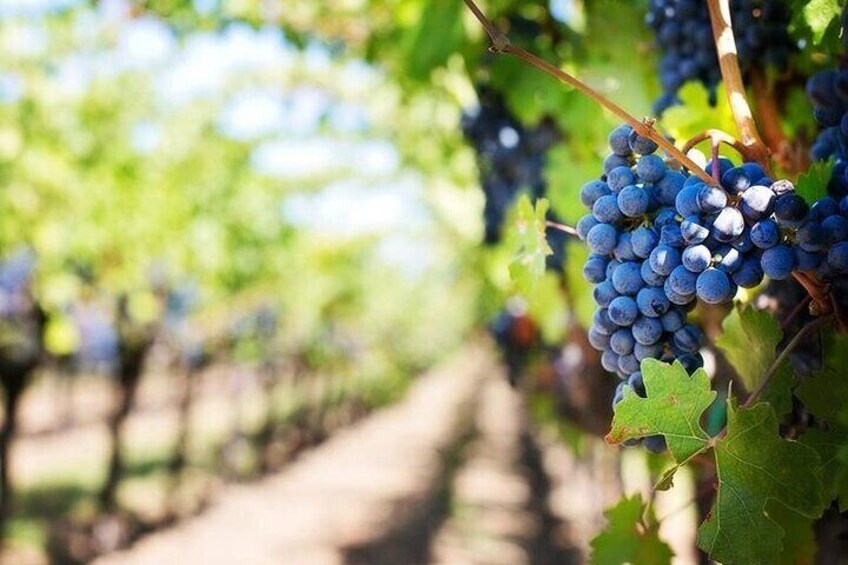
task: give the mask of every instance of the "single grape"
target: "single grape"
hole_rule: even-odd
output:
[[[673,224],[667,224],[661,228],[660,239],[661,243],[673,247],[681,247],[685,246],[685,243],[680,226]]]
[[[741,212],[731,207],[726,207],[719,212],[715,217],[711,229],[711,235],[718,241],[728,243],[742,234],[745,226],[744,219]]]
[[[685,242],[689,245],[699,244],[705,241],[709,235],[710,231],[708,221],[696,215],[692,215],[685,218],[681,223],[680,227],[682,236]]]
[[[641,136],[635,131],[631,131],[628,139],[630,148],[633,152],[642,155],[646,155],[654,153],[658,149],[658,145],[653,141],[647,138]]]
[[[648,211],[650,203],[650,198],[648,192],[644,189],[635,185],[630,185],[621,189],[617,197],[617,207],[625,216],[633,218],[641,217]]]
[[[602,181],[598,180],[593,180],[583,185],[580,195],[581,201],[586,208],[591,208],[600,197],[611,193],[610,187]]]
[[[587,334],[590,345],[595,349],[599,351],[603,351],[609,347],[610,345],[611,336],[603,333],[594,326],[592,326]]]
[[[825,230],[827,240],[829,244],[833,244],[848,240],[848,220],[841,215],[835,214],[824,219],[821,223],[822,228]]]
[[[599,223],[591,228],[588,232],[586,240],[591,251],[596,255],[608,255],[612,253],[617,243],[617,235],[618,231],[612,224],[604,223]]]
[[[698,275],[686,268],[685,263],[676,267],[671,273],[668,278],[668,284],[675,293],[682,295],[693,295],[696,291],[696,283]]]
[[[610,337],[610,347],[617,355],[626,355],[632,353],[636,342],[630,329],[628,328],[622,328],[614,332]]]
[[[613,252],[614,258],[620,261],[632,261],[638,259],[633,251],[632,242],[632,236],[630,232],[621,232],[619,236],[618,242]]]
[[[685,186],[679,191],[675,199],[675,207],[678,213],[684,217],[696,215],[700,212],[699,199],[700,190],[706,185],[702,184],[692,184],[694,185]]]
[[[597,305],[602,308],[608,308],[613,299],[619,296],[618,292],[614,288],[610,280],[604,280],[596,286],[593,291],[593,296]]]
[[[576,226],[576,230],[579,238],[583,241],[586,241],[588,234],[589,230],[596,225],[600,224],[591,213],[585,215],[581,217]]]
[[[610,134],[608,140],[609,146],[613,153],[623,157],[627,157],[631,155],[632,151],[628,140],[632,131],[632,127],[626,124],[623,124],[613,130]]]
[[[750,233],[751,242],[757,247],[763,249],[767,249],[773,247],[779,243],[780,239],[780,231],[777,223],[771,219],[763,219],[754,224],[751,228]]]
[[[673,269],[681,263],[681,255],[679,250],[667,244],[661,244],[652,251],[649,257],[650,265],[654,272],[666,276],[670,274]]]
[[[721,211],[727,204],[727,197],[724,191],[718,188],[705,185],[698,191],[697,202],[701,211],[707,214],[711,214]]]
[[[635,296],[644,285],[641,275],[641,263],[633,261],[625,261],[614,272],[612,278],[613,287],[621,294]]]
[[[639,315],[639,310],[636,301],[632,298],[628,296],[619,296],[611,301],[608,311],[608,318],[612,324],[623,327],[632,325]]]
[[[665,175],[667,168],[665,163],[661,157],[651,154],[647,154],[638,159],[636,167],[636,173],[644,182],[651,183],[657,182]]]
[[[744,259],[744,255],[736,249],[728,245],[724,245],[717,250],[713,256],[713,263],[717,269],[729,274],[734,272],[740,268]]]
[[[658,317],[665,313],[670,308],[670,303],[661,288],[655,287],[645,287],[638,292],[636,300],[639,311],[643,316],[652,317]]]
[[[808,252],[797,246],[793,247],[795,257],[796,269],[801,272],[810,272],[818,269],[825,255],[820,252]]]
[[[609,259],[605,257],[597,255],[591,255],[584,264],[583,271],[584,278],[590,283],[597,284],[603,281],[606,277],[606,268],[609,262]]]
[[[601,358],[601,362],[602,366],[606,371],[614,373],[618,371],[618,366],[619,356],[614,352],[610,348],[602,352]]]
[[[684,324],[685,320],[685,315],[675,307],[664,314],[660,319],[664,331],[666,332],[673,333],[680,329]]]
[[[606,335],[610,335],[620,327],[612,321],[609,315],[608,309],[597,309],[593,316],[593,326],[598,331]],[[635,315],[634,320],[635,322]]]
[[[623,215],[618,205],[617,196],[613,194],[601,196],[594,204],[592,210],[593,214],[598,221],[611,224],[615,223],[622,219]]]
[[[832,246],[828,252],[827,259],[828,264],[833,271],[842,274],[848,272],[848,242],[843,241]]]
[[[669,206],[674,206],[676,197],[683,187],[686,178],[682,173],[675,171],[667,170],[665,174],[655,185],[657,199],[660,205]]]
[[[732,287],[731,282],[726,273],[721,270],[714,268],[710,268],[699,274],[696,285],[696,293],[699,299],[709,304],[720,304],[729,301],[732,297]]]
[[[732,273],[731,277],[738,286],[745,288],[754,288],[762,282],[764,274],[759,258],[755,256],[748,256],[743,260],[742,264],[738,270]]]
[[[607,176],[607,187],[611,192],[618,193],[623,188],[630,185],[636,184],[636,178],[629,166],[623,166],[613,169]]]
[[[685,324],[682,328],[673,333],[673,341],[676,348],[689,353],[695,353],[700,347],[703,340],[703,333],[696,326],[689,324]]]
[[[828,234],[821,224],[815,221],[808,221],[797,231],[795,243],[800,246],[803,250],[810,252],[819,252],[825,250],[828,240]]]
[[[638,257],[644,259],[648,257],[653,249],[656,247],[659,241],[659,237],[657,233],[654,229],[646,227],[640,227],[632,232],[631,243],[634,254]]]
[[[712,253],[706,245],[697,245],[685,248],[681,256],[683,266],[690,271],[694,273],[701,273],[709,267],[712,261]]]
[[[651,267],[649,261],[644,261],[640,267],[640,273],[643,280],[647,285],[654,286],[662,286],[667,278],[663,275],[657,274]]]
[[[633,323],[632,330],[633,336],[637,342],[646,345],[651,345],[657,343],[662,336],[663,331],[661,322],[658,319],[641,316]]]
[[[612,154],[605,158],[603,165],[604,174],[608,174],[614,169],[618,167],[631,167],[630,158]]]
[[[754,221],[767,217],[773,212],[775,203],[776,196],[772,190],[766,186],[758,185],[754,185],[745,190],[742,194],[741,199],[741,206],[742,214],[747,218]]]
[[[634,354],[630,354],[619,356],[618,363],[618,370],[624,374],[630,374],[634,372],[639,370],[640,366],[639,362],[636,358]]]
[[[640,363],[643,359],[653,358],[655,359],[660,357],[663,351],[663,347],[661,343],[646,345],[637,342],[634,346],[633,354]]]
[[[762,271],[771,278],[777,280],[787,279],[795,265],[795,255],[790,247],[781,244],[764,251],[761,260]]]

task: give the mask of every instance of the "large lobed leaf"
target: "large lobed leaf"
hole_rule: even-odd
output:
[[[662,565],[670,563],[673,553],[671,549],[658,535],[658,526],[653,511],[642,501],[641,494],[628,498],[624,498],[615,506],[605,511],[607,527],[591,541],[592,552],[589,561],[594,565],[620,565],[624,563],[632,563],[642,565]]]
[[[680,464],[707,447],[710,438],[700,425],[701,414],[715,401],[716,393],[710,389],[710,382],[706,372],[699,368],[691,377],[678,361],[671,365],[652,359],[646,359],[640,364],[648,398],[641,398],[629,387],[625,388],[624,398],[616,407],[611,430],[606,437],[607,442],[617,444],[628,440],[657,434],[665,436],[668,447],[675,460]]]
[[[760,403],[750,408],[737,408],[732,400],[728,407],[728,423],[726,436],[716,443],[715,454],[718,489],[715,503],[707,518],[699,528],[698,545],[714,559],[727,565],[736,564],[752,565],[777,563],[783,549],[784,530],[766,512],[767,503],[777,501],[792,511],[809,518],[814,518],[821,514],[823,503],[822,484],[810,470],[818,467],[820,460],[816,451],[800,443],[782,439],[779,435],[777,417],[768,404]]]

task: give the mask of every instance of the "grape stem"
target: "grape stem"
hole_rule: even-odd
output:
[[[546,226],[550,228],[558,230],[567,234],[575,237],[579,237],[577,230],[573,227],[560,223],[549,220],[546,221]]]
[[[814,331],[834,321],[835,316],[830,314],[811,321],[801,328],[783,349],[772,364],[756,388],[747,399],[743,405],[743,408],[748,408],[756,402],[766,387],[788,356],[803,340],[808,335]]]
[[[804,309],[809,307],[809,304],[812,299],[812,297],[808,294],[804,299],[800,301],[792,311],[784,320],[781,324],[781,330],[785,332],[789,328],[792,323],[801,313]]]
[[[766,76],[762,69],[756,68],[751,70],[751,83],[757,116],[762,127],[763,136],[773,158],[780,167],[793,175],[806,170],[809,164],[805,151],[794,151],[792,144],[784,132],[779,117],[779,110],[776,103],[773,92],[769,87]]]
[[[760,137],[747,99],[738,60],[736,45],[730,18],[729,0],[707,0],[715,45],[718,56],[721,73],[734,119],[738,127],[742,145],[745,149],[743,156],[746,160],[755,161],[762,165],[765,171],[771,176],[771,167],[768,159],[769,150]]]
[[[509,54],[527,63],[567,84],[598,103],[622,120],[629,124],[637,134],[653,141],[660,147],[672,158],[708,184],[712,184],[713,180],[708,174],[656,130],[653,126],[655,120],[650,118],[641,121],[628,113],[625,109],[576,78],[557,67],[519,47],[512,45],[508,37],[491,23],[477,6],[473,0],[463,0],[475,16],[488,35],[492,43],[490,51],[496,54]]]
[[[714,145],[718,143],[723,143],[731,147],[744,157],[746,151],[744,145],[738,140],[722,130],[710,128],[697,134],[685,143],[682,148],[683,153],[688,153],[693,147],[706,140],[710,140]]]

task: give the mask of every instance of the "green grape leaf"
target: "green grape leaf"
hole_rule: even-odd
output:
[[[458,51],[463,39],[462,13],[463,3],[452,0],[428,0],[421,6],[421,14],[416,27],[408,32],[408,40],[405,44],[405,70],[411,78],[418,80],[426,80],[433,69],[445,63],[452,54]]]
[[[522,293],[529,295],[534,289],[538,281],[545,272],[546,258],[552,251],[546,240],[546,216],[549,206],[547,199],[538,199],[535,206],[531,202],[529,196],[523,194],[518,200],[515,207],[508,237],[509,245],[513,253],[513,257],[509,267],[510,276]]]
[[[813,42],[819,43],[833,20],[839,17],[841,9],[837,0],[808,0],[804,3],[803,10],[803,17],[812,34]]]
[[[765,311],[759,311],[747,305],[732,310],[722,323],[722,334],[715,342],[738,374],[748,392],[754,390],[776,360],[776,348],[783,337],[783,333],[774,317]],[[783,369],[769,385],[771,396],[770,401],[777,400],[780,406],[776,406],[777,413],[785,413],[791,406],[791,386],[794,379],[791,370]]]
[[[816,450],[822,460],[817,472],[824,486],[827,502],[834,499],[838,500],[841,513],[848,510],[848,429],[838,428],[825,431],[813,428],[806,431],[800,441]]]
[[[589,562],[595,565],[620,565],[624,563],[632,563],[642,565],[661,565],[670,563],[674,554],[669,546],[658,537],[658,524],[652,509],[647,508],[640,495],[638,494],[629,498],[624,498],[615,506],[604,512],[607,522],[606,528],[590,541],[592,551]]]
[[[708,447],[709,437],[700,425],[701,415],[712,403],[716,395],[710,388],[710,381],[705,371],[699,369],[690,377],[679,361],[671,365],[653,359],[645,359],[640,366],[648,398],[641,398],[629,387],[624,388],[624,399],[616,406],[611,430],[605,438],[608,443],[617,444],[630,439],[659,434],[665,436],[668,447],[676,462],[680,464]]]
[[[782,439],[778,432],[778,420],[772,408],[766,403],[759,403],[750,408],[737,408],[732,400],[728,406],[727,434],[715,445],[715,454],[718,489],[715,503],[708,516],[698,529],[698,545],[714,559],[727,565],[740,564],[769,564],[778,562],[783,546],[784,531],[766,512],[766,505],[771,501],[779,502],[791,510],[809,518],[816,518],[821,512],[823,497],[823,487],[820,481],[810,470],[818,467],[821,461],[815,450],[800,443]]]
[[[776,501],[767,502],[766,511],[767,515],[778,524],[784,533],[779,563],[783,565],[792,565],[808,563],[813,563],[817,547],[813,525],[814,520],[791,510]]]
[[[848,403],[848,380],[845,373],[845,366],[840,370],[835,370],[826,366],[823,370],[805,379],[803,383],[796,389],[796,394],[812,414],[834,425],[840,424],[843,426],[848,427],[844,410]]]
[[[817,162],[811,164],[807,172],[799,176],[795,184],[796,191],[810,206],[827,195],[827,188],[835,162],[831,159],[827,161]]]
[[[719,86],[716,96],[717,103],[713,106],[709,104],[709,96],[706,88],[699,82],[688,82],[677,93],[682,103],[667,109],[662,115],[661,122],[664,129],[674,138],[680,140],[688,140],[707,129],[716,128],[730,132],[736,131],[736,126],[723,85]]]

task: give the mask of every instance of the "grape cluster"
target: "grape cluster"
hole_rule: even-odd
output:
[[[663,54],[659,66],[660,80],[664,93],[655,103],[654,110],[659,115],[669,107],[678,103],[677,92],[682,85],[689,81],[700,81],[707,87],[711,104],[715,104],[716,88],[721,79],[721,75],[706,2],[695,0],[651,0],[646,22],[654,31],[657,43]],[[787,30],[790,18],[788,7],[783,0],[741,0],[732,3],[732,20],[741,69],[745,71],[757,65],[768,65],[785,69],[790,55],[795,49]]]
[[[836,163],[832,173],[829,189],[831,195],[840,197],[848,193],[848,118],[845,113],[848,108],[848,70],[836,70],[830,69],[814,74],[808,81],[806,87],[808,96],[813,104],[815,118],[823,128],[817,137],[811,149],[812,160],[822,161],[834,158]]]
[[[502,96],[488,86],[478,86],[479,107],[463,113],[462,122],[463,134],[476,151],[481,182],[485,197],[484,214],[485,231],[484,240],[485,244],[496,244],[502,239],[502,227],[511,206],[521,191],[528,191],[533,200],[543,197],[546,191],[544,171],[546,153],[559,137],[557,127],[549,120],[544,120],[534,128],[526,128],[509,111]],[[554,230],[549,230],[549,240],[554,254],[548,257],[548,267],[558,271],[563,269],[565,235]],[[548,219],[558,221],[551,212]]]
[[[692,300],[679,300],[667,291],[669,275],[680,262],[683,243],[674,203],[687,181],[685,174],[668,168],[663,159],[655,154],[657,147],[654,142],[638,135],[626,124],[611,132],[609,143],[613,153],[604,161],[604,175],[598,180],[588,182],[581,190],[581,201],[593,211],[580,219],[577,228],[578,234],[589,246],[591,253],[584,266],[584,276],[595,286],[593,294],[598,308],[588,335],[591,345],[602,352],[601,362],[605,369],[618,375],[622,380],[614,400],[614,405],[622,398],[624,386],[630,386],[640,396],[646,395],[639,364],[646,358],[678,360],[691,372],[703,364],[699,351],[702,339],[700,330],[687,322],[687,313],[694,305]],[[662,438],[651,438],[646,442],[651,449],[663,449]]]

